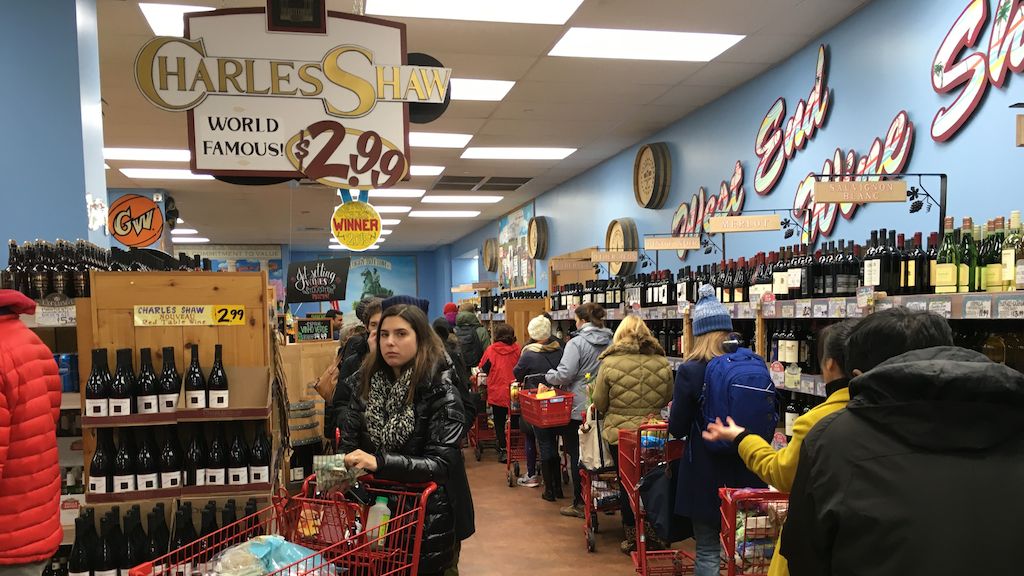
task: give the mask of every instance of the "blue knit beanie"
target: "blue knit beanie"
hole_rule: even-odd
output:
[[[382,305],[382,310],[386,310],[392,306],[403,304],[418,307],[423,311],[425,315],[428,314],[429,304],[428,300],[423,299],[412,296],[402,295],[396,295],[383,300]]]
[[[692,315],[693,335],[698,336],[715,331],[732,331],[733,327],[730,315],[726,308],[716,298],[714,288],[708,284],[703,284],[699,290],[699,299],[694,307]]]

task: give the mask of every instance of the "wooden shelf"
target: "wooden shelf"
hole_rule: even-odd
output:
[[[269,405],[262,407],[248,407],[221,409],[189,410],[181,410],[177,412],[178,415],[177,422],[200,422],[217,421],[240,420],[263,420],[269,418],[271,414],[271,409]]]
[[[267,495],[271,492],[272,488],[271,483],[260,483],[254,484],[250,483],[245,485],[194,486],[185,486],[181,488],[180,495],[182,498],[205,497],[215,497],[219,496],[232,497],[241,497]]]
[[[102,417],[82,416],[82,428],[114,428],[144,426],[151,426],[172,425],[178,422],[177,412],[173,413],[165,412],[166,413],[146,414],[134,414],[122,416],[112,416]]]
[[[124,503],[128,502],[133,503],[144,500],[154,500],[170,498],[176,498],[182,495],[184,488],[163,488],[154,490],[136,491],[117,493],[108,493],[98,494],[86,493],[86,502],[89,504],[109,504]]]

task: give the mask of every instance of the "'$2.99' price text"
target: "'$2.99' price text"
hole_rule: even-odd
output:
[[[287,157],[294,167],[308,178],[330,187],[356,189],[386,188],[394,185],[406,175],[408,168],[407,159],[398,147],[374,131],[363,132],[345,128],[341,123],[331,120],[322,120],[314,123],[291,138],[286,146]]]

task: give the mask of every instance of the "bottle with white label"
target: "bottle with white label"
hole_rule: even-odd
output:
[[[250,469],[250,481],[255,484],[260,483],[271,483],[270,474],[271,447],[269,438],[262,427],[257,430],[251,450],[249,467]]]
[[[189,409],[205,409],[207,406],[207,388],[205,378],[200,367],[199,358],[198,345],[193,344],[191,347],[191,362],[184,379],[186,406]]]
[[[167,427],[165,431],[165,439],[161,449],[159,461],[160,479],[160,487],[165,489],[170,488],[180,488],[182,481],[182,460],[181,451],[176,432],[175,427]]]
[[[183,469],[183,482],[185,486],[205,486],[206,482],[206,444],[200,427],[197,425],[185,454]]]
[[[132,492],[136,490],[135,466],[134,451],[129,433],[122,431],[120,435],[118,448],[114,460],[113,493],[119,493]]]
[[[371,543],[371,549],[378,550],[383,548],[388,530],[388,524],[391,518],[391,511],[388,505],[388,498],[385,496],[378,496],[374,505],[369,508],[366,524],[368,531],[367,537]]]
[[[229,393],[228,380],[222,359],[222,345],[218,344],[215,347],[215,360],[207,383],[208,397],[208,408],[225,409],[229,407]]]
[[[108,404],[109,404],[110,385],[112,378],[109,372],[106,348],[92,349],[92,368],[85,387],[85,415],[89,417],[106,417],[109,412]]]
[[[113,524],[109,514],[101,518],[100,523],[101,527],[100,531],[99,546],[95,553],[92,572],[93,576],[118,576],[118,559],[117,544],[111,535]]]
[[[135,460],[136,484],[137,490],[142,491],[155,490],[159,488],[159,475],[157,463],[157,451],[151,428],[142,432],[142,440],[136,453]]]
[[[163,364],[158,386],[159,412],[175,412],[177,407],[179,395],[181,390],[182,380],[180,373],[176,370],[174,351],[174,347],[163,347],[162,352]]]
[[[300,455],[300,450],[296,447],[293,446],[289,466],[289,481],[293,483],[300,483],[305,480],[304,469]]]
[[[133,394],[135,387],[135,380],[132,362],[132,351],[129,347],[116,350],[116,369],[110,389],[108,416],[124,416],[131,415],[133,411]]]
[[[158,377],[155,372],[152,362],[152,357],[150,348],[140,348],[140,371],[136,379],[136,405],[138,413],[143,414],[159,413]]]
[[[233,485],[249,485],[249,449],[245,441],[240,429],[235,432],[228,453],[228,484]]]
[[[220,431],[215,431],[207,453],[206,470],[206,486],[226,485],[227,450]]]
[[[87,538],[86,517],[80,516],[75,519],[75,539],[70,553],[68,565],[68,576],[90,576],[92,570],[93,558],[92,551],[86,541]]]
[[[793,431],[795,420],[798,418],[799,414],[795,404],[795,399],[791,399],[785,409],[785,434],[790,440],[793,436]]]
[[[114,451],[113,447],[112,430],[108,429],[99,429],[96,434],[97,438],[96,447],[90,462],[88,493],[93,494],[103,494],[111,492],[113,488]]]

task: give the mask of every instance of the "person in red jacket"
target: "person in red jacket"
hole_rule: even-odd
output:
[[[510,385],[515,379],[513,371],[520,357],[521,350],[511,325],[501,324],[495,328],[494,335],[495,342],[487,348],[479,364],[481,371],[487,374],[487,403],[491,406],[496,436],[496,441],[500,462],[504,464],[507,460],[504,429],[509,412],[510,400]],[[511,424],[514,428],[519,426],[516,417]]]
[[[0,528],[0,576],[38,576],[61,543],[63,534],[59,518],[60,481],[56,432],[61,396],[58,368],[48,347],[19,320],[19,314],[34,314],[35,302],[16,291],[0,289]]]

